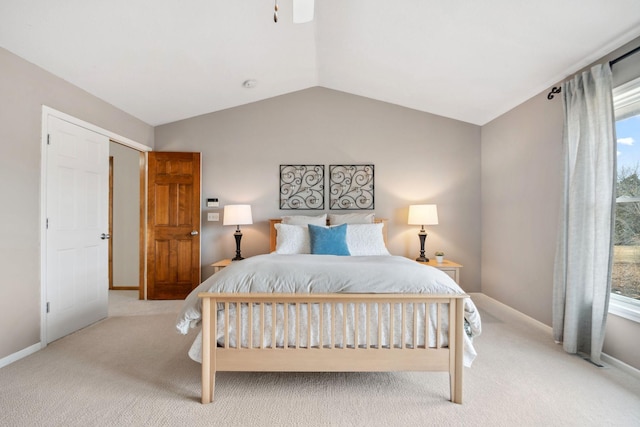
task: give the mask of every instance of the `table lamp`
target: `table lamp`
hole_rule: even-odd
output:
[[[241,255],[241,243],[242,233],[240,229],[240,225],[244,225],[253,224],[252,220],[251,205],[227,205],[224,207],[223,220],[223,225],[236,225],[237,228],[234,234],[236,245],[236,256],[231,260],[234,261],[245,259]]]
[[[420,255],[415,261],[427,262],[430,260],[425,257],[425,241],[427,234],[424,228],[425,225],[437,225],[438,221],[437,206],[434,204],[426,204],[424,205],[410,205],[409,209],[408,220],[408,225],[420,225],[421,229],[418,235],[420,240]]]

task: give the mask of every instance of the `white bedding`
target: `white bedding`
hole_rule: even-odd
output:
[[[435,294],[460,294],[465,293],[447,274],[435,268],[425,266],[403,257],[395,256],[343,256],[321,255],[285,255],[270,254],[255,256],[230,265],[205,281],[188,296],[175,325],[180,333],[187,334],[190,328],[198,326],[201,320],[201,301],[196,295],[201,292],[247,293],[251,292],[270,293],[412,293]],[[472,300],[468,297],[465,301],[465,318],[470,326],[472,337],[478,336],[481,331],[480,316]],[[471,338],[464,334],[464,364],[469,367],[476,355]],[[301,314],[300,346],[310,343],[306,333],[307,307],[303,304]],[[353,346],[353,323],[348,321],[353,318],[355,312],[352,305],[347,307],[347,346]],[[405,339],[407,345],[412,345],[413,330],[402,332],[395,333],[393,345],[399,345],[401,339]],[[201,337],[199,333],[189,353],[194,360],[201,361]],[[425,309],[418,308],[418,336],[423,337]],[[325,331],[322,346],[327,344],[330,315],[325,312]],[[310,339],[311,346],[320,346],[318,330],[313,330]],[[360,328],[364,328],[366,310],[364,306],[359,310]],[[277,331],[276,339],[279,346],[284,344],[284,331]],[[243,306],[243,329],[249,328],[246,324],[248,306]],[[318,319],[319,307],[312,307],[312,323]],[[342,327],[336,327],[336,340],[342,344]],[[390,338],[385,330],[381,345],[388,347]],[[389,318],[389,305],[381,308],[384,320]],[[374,313],[370,313],[370,323],[377,322],[377,307]],[[431,325],[435,324],[436,308],[432,307],[430,315],[432,319]],[[289,323],[292,324],[295,313],[290,305]],[[371,345],[377,345],[377,334],[371,334]],[[279,307],[276,312],[279,319],[283,317],[283,308]],[[266,306],[266,319],[271,319],[270,306]],[[444,325],[445,329],[448,309],[443,310]],[[358,335],[366,342],[365,334],[363,329]],[[291,337],[296,335],[290,333],[286,341],[291,345]],[[271,340],[271,333],[267,330],[265,339]],[[424,346],[424,337],[415,344]],[[394,318],[400,317],[400,310],[396,309]],[[231,326],[235,327],[235,321],[230,321]],[[247,337],[246,330],[240,336]],[[217,322],[222,329],[223,321]],[[434,341],[435,334],[430,335]]]

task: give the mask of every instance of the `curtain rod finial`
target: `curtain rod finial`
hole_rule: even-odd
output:
[[[561,91],[561,87],[553,87],[552,89],[547,96],[547,99],[552,100],[550,99],[554,99],[554,94],[559,94]]]

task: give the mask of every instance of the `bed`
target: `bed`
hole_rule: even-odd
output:
[[[299,372],[438,371],[449,372],[451,402],[462,403],[463,366],[470,366],[476,355],[471,338],[480,334],[480,317],[469,297],[446,273],[402,257],[392,256],[386,250],[385,220],[376,220],[369,225],[347,223],[331,228],[305,224],[284,224],[278,219],[270,221],[271,253],[235,262],[205,281],[188,296],[176,324],[177,330],[185,335],[193,327],[203,326],[189,352],[191,358],[202,363],[202,403],[213,402],[216,371],[258,371]],[[347,236],[349,257],[310,251],[306,237],[319,227],[323,233],[339,228],[351,231]]]

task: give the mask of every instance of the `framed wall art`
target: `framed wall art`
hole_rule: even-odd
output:
[[[322,210],[325,208],[324,199],[324,165],[280,165],[280,209],[307,210]]]
[[[335,210],[369,210],[374,209],[374,165],[370,164],[363,165],[329,165],[329,177],[330,181],[329,188],[330,209]]]

